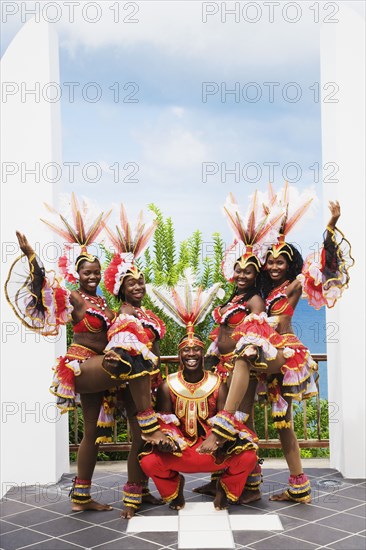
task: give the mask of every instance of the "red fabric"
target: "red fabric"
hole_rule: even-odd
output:
[[[58,287],[54,289],[54,298],[56,305],[56,318],[58,322],[59,320],[62,315],[68,307],[68,293],[66,289],[59,287]],[[61,320],[61,323],[64,324],[64,321]]]
[[[107,290],[113,295],[115,295],[114,291],[114,287],[116,282],[116,275],[120,264],[122,260],[120,254],[114,254],[110,263],[104,273],[104,283]]]
[[[108,338],[110,341],[114,334],[117,334],[121,332],[128,332],[135,335],[136,337],[141,343],[146,345],[149,344],[150,340],[146,333],[145,329],[143,328],[137,319],[126,318],[122,315],[123,316],[118,317],[108,332]]]
[[[168,500],[175,498],[179,483],[179,472],[186,473],[215,472],[225,468],[225,472],[221,478],[222,483],[233,500],[237,500],[240,496],[244,488],[248,476],[253,469],[257,461],[257,456],[255,450],[249,450],[236,455],[231,456],[221,464],[216,464],[213,456],[208,454],[200,454],[195,451],[202,442],[201,437],[195,445],[184,450],[182,457],[177,457],[171,454],[155,451],[141,459],[140,465],[147,476],[152,478],[159,492],[164,499]]]
[[[75,378],[74,371],[66,366],[69,361],[65,358],[67,357],[60,357],[58,361],[58,364],[56,369],[58,378],[61,381],[63,385],[69,387],[74,386],[74,380]]]
[[[107,327],[103,318],[96,315],[93,315],[86,311],[83,319],[73,326],[73,333],[89,333],[91,332],[89,327],[96,331],[100,331]],[[87,322],[89,324],[86,324],[86,320]],[[97,311],[96,309],[96,313],[98,313]]]

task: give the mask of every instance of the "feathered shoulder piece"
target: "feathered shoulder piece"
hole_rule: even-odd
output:
[[[194,335],[194,328],[203,321],[210,310],[215,299],[223,297],[224,292],[220,287],[219,282],[204,290],[202,287],[196,286],[193,274],[191,270],[187,269],[175,287],[171,288],[163,286],[154,286],[150,284],[146,286],[147,292],[152,302],[179,325],[186,328],[188,339],[184,339],[178,348],[183,347],[187,345],[204,347],[203,342]]]
[[[104,274],[104,281],[106,289],[115,296],[117,296],[124,277],[127,275],[131,275],[137,279],[142,275],[134,263],[136,259],[140,256],[148,244],[157,226],[157,220],[147,225],[143,220],[143,214],[141,210],[136,227],[133,231],[127,219],[125,207],[121,203],[120,212],[120,226],[116,226],[116,233],[112,232],[106,225],[105,228],[115,252],[111,261]]]
[[[63,238],[65,243],[64,253],[59,259],[59,268],[64,277],[68,282],[75,283],[79,278],[75,261],[79,256],[79,262],[85,259],[92,262],[99,258],[89,253],[88,248],[94,243],[101,232],[111,212],[111,210],[105,214],[104,211],[98,214],[92,213],[92,209],[88,201],[84,199],[80,205],[74,193],[72,193],[69,201],[68,208],[72,212],[65,213],[61,213],[49,205],[45,203],[47,210],[56,216],[61,220],[62,225],[58,226],[46,220],[40,219],[57,234]]]
[[[265,254],[269,246],[277,240],[278,231],[283,217],[283,210],[274,203],[269,208],[262,204],[258,199],[258,192],[255,191],[245,216],[242,216],[239,206],[233,195],[230,193],[224,206],[224,212],[230,226],[234,232],[235,238],[234,242],[225,254],[222,264],[222,270],[226,280],[233,281],[234,267],[237,262],[243,270],[247,265],[253,265],[258,273],[264,260]],[[237,250],[244,250],[240,255]]]

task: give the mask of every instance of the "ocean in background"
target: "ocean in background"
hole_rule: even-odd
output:
[[[294,332],[298,337],[309,349],[313,353],[327,353],[327,337],[329,341],[336,340],[337,336],[333,326],[329,326],[326,330],[326,316],[324,307],[318,311],[308,305],[306,300],[301,299],[297,305],[293,319],[293,324]],[[319,384],[320,398],[328,399],[327,363],[328,362],[319,362]]]

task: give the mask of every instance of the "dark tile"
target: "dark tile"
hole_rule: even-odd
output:
[[[280,513],[306,521],[314,521],[331,515],[335,513],[330,510],[323,509],[320,507],[309,504],[306,505],[302,504],[295,504],[295,505],[284,508],[280,511],[277,512]],[[279,504],[284,504],[282,503],[276,503]]]
[[[104,544],[112,541],[121,537],[119,532],[104,528],[100,526],[94,526],[72,534],[66,535],[60,538],[69,542],[77,544],[83,547],[89,548],[103,544],[104,549]]]
[[[8,522],[3,520],[0,520],[0,533],[3,534],[16,530],[20,528],[19,526]]]
[[[250,545],[250,548],[257,550],[314,550],[319,547],[313,544],[301,541],[301,543],[297,540],[293,538],[289,537],[285,535],[276,535],[271,537],[264,540]]]
[[[24,527],[29,527],[33,525],[48,521],[54,519],[61,518],[60,514],[57,514],[53,512],[49,512],[48,510],[33,508],[32,510],[13,515],[11,517],[11,522]]]
[[[2,535],[1,540],[1,548],[5,550],[16,550],[24,546],[34,544],[44,540],[51,540],[45,534],[37,533],[29,529],[24,528],[13,532]]]
[[[352,499],[340,496],[340,493],[330,493],[328,494],[320,494],[316,497],[312,499],[312,506],[315,506],[325,510],[326,509],[337,511],[344,511],[357,506],[357,501]]]
[[[127,481],[127,477],[122,475],[114,474],[110,475],[106,475],[101,477],[97,477],[97,478],[93,476],[92,485],[92,489],[93,489],[95,485],[99,485],[109,487],[113,485],[114,484],[123,486]]]
[[[71,512],[67,515],[70,517],[76,518],[89,523],[93,525],[101,525],[107,522],[120,516],[120,510],[114,508],[109,511],[104,511],[100,512],[91,510],[87,510],[79,512]]]
[[[4,517],[24,511],[28,511],[36,509],[34,507],[17,501],[7,500],[5,501],[1,501],[0,504],[0,517]]]
[[[354,534],[359,532],[363,530],[366,526],[366,522],[365,518],[355,516],[343,512],[332,516],[328,518],[322,519],[315,523],[318,524],[325,525],[329,527],[333,527],[349,533]]]
[[[366,516],[366,504],[364,504],[359,506],[358,506],[348,510],[349,515],[350,514],[359,516],[365,518]]]
[[[28,486],[22,485],[22,486],[13,488],[7,492],[5,499],[7,498],[36,506],[42,506],[55,503],[68,498],[67,494],[63,492],[61,487],[53,485],[47,486],[35,485],[37,486]]]
[[[139,538],[147,540],[163,546],[169,546],[178,542],[178,532],[140,532],[138,535]]]
[[[33,526],[33,529],[37,531],[54,537],[61,536],[83,529],[91,526],[90,523],[81,520],[81,518],[76,519],[71,517],[60,517],[62,518],[49,521]]]
[[[112,502],[118,502],[116,501],[122,502],[122,487],[124,486],[119,487],[115,486],[117,487],[109,488],[98,487],[90,494],[94,500],[103,504],[108,504]]]
[[[118,517],[117,519],[113,519],[108,521],[103,524],[103,528],[104,527],[112,529],[121,533],[126,533],[126,532],[128,525],[128,520]]]
[[[278,515],[281,521],[285,532],[288,530],[298,527],[305,524],[307,520],[304,520],[288,516],[284,514],[280,513]]]
[[[340,496],[345,496],[351,498],[360,500],[363,504],[366,500],[366,487],[356,486],[352,487],[350,487],[339,491]]]
[[[346,483],[354,485],[357,484],[357,485],[366,487],[366,484],[364,479],[360,478],[353,478],[355,479],[348,478],[344,478],[344,480]]]
[[[366,546],[365,543],[365,539],[364,537],[356,536],[352,536],[350,537],[342,540],[332,544],[332,549],[337,550],[365,550]]]
[[[166,505],[162,506],[156,507],[143,511],[139,511],[137,515],[142,516],[175,516],[177,515],[177,511],[172,510]]]
[[[263,515],[263,510],[256,508],[254,508],[249,505],[242,505],[244,506],[236,505],[231,505],[229,509],[229,514],[232,515]]]
[[[258,510],[262,513],[273,512],[278,513],[282,512],[286,514],[288,509],[296,508],[300,505],[292,502],[288,502],[270,501],[267,495],[263,495],[261,500],[242,506],[241,508],[247,509],[249,514],[253,510]]]
[[[43,507],[43,509],[68,515],[70,514],[74,515],[77,513],[72,511],[71,507],[71,503],[69,499],[67,499],[56,503],[47,505]],[[77,512],[80,513],[82,512]]]
[[[155,550],[159,549],[161,550],[161,546],[140,538],[132,536],[126,536],[126,537],[118,539],[112,542],[104,544],[97,550],[151,550]],[[92,546],[93,549],[98,547]]]
[[[49,539],[43,542],[37,542],[36,544],[25,547],[28,548],[35,550],[79,550],[83,548],[83,547],[69,543],[60,539],[55,538]]]
[[[287,532],[287,535],[299,540],[313,543],[322,546],[328,545],[345,537],[348,533],[344,533],[340,530],[318,524],[312,524],[310,523]]]
[[[305,467],[305,472],[307,475],[311,475],[318,478],[325,477],[325,476],[334,477],[332,476],[340,473],[336,470],[331,468],[309,468]]]
[[[270,481],[272,482],[276,482],[284,484],[288,484],[288,479],[290,475],[288,471],[276,471],[276,472],[269,475],[264,475],[266,474],[262,473],[263,477],[263,482],[265,483]]]
[[[268,531],[233,531],[233,536],[235,543],[244,545],[248,545],[252,546],[252,544],[264,539],[268,540],[269,538],[273,537],[273,533]],[[270,548],[269,544],[266,548]]]

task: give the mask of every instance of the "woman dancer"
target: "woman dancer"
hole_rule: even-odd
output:
[[[270,312],[283,315],[279,320],[278,332],[273,331],[263,322],[262,330],[258,332],[257,319],[248,317],[236,334],[238,341],[233,377],[224,411],[219,415],[212,432],[219,437],[215,442],[214,435],[201,446],[200,452],[212,452],[221,444],[232,430],[232,416],[248,387],[250,370],[266,369],[266,374],[283,373],[282,387],[285,388],[282,396],[276,383],[272,384],[273,415],[282,419],[282,425],[278,425],[286,459],[290,468],[289,488],[282,494],[272,499],[291,500],[297,502],[311,502],[311,492],[309,480],[302,470],[299,447],[294,433],[289,422],[290,409],[288,405],[291,397],[301,398],[311,390],[311,374],[316,365],[312,360],[309,352],[293,333],[290,322],[293,311],[302,293],[301,283],[295,279],[302,267],[302,260],[297,267],[292,247],[285,243],[284,236],[300,216],[297,211],[289,221],[286,215],[282,225],[282,233],[277,244],[272,246],[266,265],[272,278],[272,292],[267,298],[266,302]],[[349,280],[344,265],[344,260],[338,262],[328,259],[323,266],[323,274],[333,265],[332,276],[326,278],[317,293],[324,293],[324,302],[328,293],[333,305],[335,301],[331,288],[345,286]],[[332,217],[327,227],[325,248],[332,249],[332,259],[336,255],[341,258],[341,251],[332,238],[335,232],[335,226],[340,214],[338,203],[330,203]],[[302,275],[308,282],[308,287],[313,286],[309,281],[310,270]],[[275,304],[283,299],[276,310]],[[260,355],[256,346],[260,346]],[[282,427],[289,431],[284,432]]]
[[[234,368],[233,363],[236,343],[231,336],[249,313],[258,314],[265,311],[265,304],[256,285],[261,265],[259,260],[247,245],[247,253],[238,259],[234,266],[233,272],[227,274],[227,279],[235,284],[234,290],[228,301],[221,306],[216,307],[213,313],[213,318],[219,326],[211,332],[210,338],[214,340],[210,346],[205,357],[205,368],[212,366],[215,372],[222,378],[227,380],[228,388],[230,385],[232,372]],[[258,463],[247,479],[244,491],[239,500],[239,504],[246,504],[260,499],[261,469]],[[248,389],[239,407],[240,411],[250,413],[246,422],[247,427],[254,432],[254,422],[251,414],[258,382],[256,376],[251,376]],[[211,481],[203,486],[193,489],[194,492],[215,496],[217,483],[222,471],[211,475]]]
[[[78,336],[69,353],[59,361],[55,369],[55,377],[52,390],[59,398],[59,406],[65,411],[75,407],[76,391],[83,395],[82,403],[86,413],[86,435],[80,458],[82,474],[78,473],[72,492],[72,499],[75,505],[74,509],[111,509],[93,502],[90,496],[91,475],[94,469],[98,448],[95,444],[98,414],[103,395],[101,391],[123,385],[127,380],[138,413],[137,418],[146,439],[154,444],[167,440],[159,429],[156,417],[151,408],[150,374],[157,372],[153,365],[157,365],[159,359],[149,350],[148,339],[141,325],[132,336],[127,333],[126,344],[116,342],[116,347],[103,356],[99,355],[105,347],[107,330],[115,316],[109,309],[106,316],[106,302],[95,294],[100,278],[100,263],[85,252],[77,260],[77,267],[85,279],[80,290],[70,292],[62,288],[52,272],[46,275],[32,248],[24,236],[20,235],[20,245],[29,261],[30,272],[22,289],[28,292],[28,298],[24,299],[24,294],[17,291],[12,306],[19,318],[30,327],[44,334],[56,334],[60,325],[65,324],[71,319],[78,328],[75,332],[91,334]],[[79,212],[76,228],[71,230],[73,241],[77,235],[80,246],[85,248],[86,243],[90,243],[103,226],[102,214],[88,232],[84,231],[82,219]],[[141,275],[133,263],[134,257],[131,253],[126,263],[125,254],[120,256],[121,266],[117,275],[118,291],[128,270],[135,279]],[[146,244],[155,227],[145,230],[140,219],[136,241],[125,243],[133,247],[136,256]],[[98,421],[99,426],[105,427],[110,422],[114,404],[112,398],[109,410],[105,405]],[[14,272],[13,266],[5,288],[10,289]],[[125,329],[120,318],[119,328],[114,330],[114,337]],[[81,267],[87,268],[85,275]],[[85,467],[83,458],[87,455]],[[123,364],[122,372],[118,367]],[[105,418],[105,411],[110,414]],[[94,340],[91,345],[89,337]]]
[[[109,339],[113,341],[122,354],[117,356],[115,367],[111,361],[105,368],[114,376],[123,374],[123,368],[127,366],[120,359],[126,359],[122,350],[128,350],[128,354],[141,363],[143,369],[146,366],[140,355],[141,346],[146,346],[158,361],[155,377],[155,385],[159,383],[160,373],[160,359],[159,340],[164,337],[166,329],[162,320],[151,311],[142,307],[142,301],[146,293],[145,281],[143,275],[132,262],[132,253],[126,250],[132,248],[127,244],[132,234],[127,222],[123,206],[121,206],[121,227],[117,229],[116,235],[107,229],[110,238],[115,249],[119,251],[113,258],[104,275],[104,282],[107,291],[116,296],[121,303],[119,313],[118,320],[110,331]],[[158,500],[150,494],[147,488],[147,478],[139,466],[138,455],[143,444],[140,427],[136,419],[137,409],[129,389],[130,383],[120,391],[124,408],[125,408],[132,434],[132,445],[128,457],[128,481],[124,488],[124,509],[121,516],[127,519],[132,518],[142,502],[149,502],[153,504],[162,504],[163,500]],[[136,258],[136,247],[134,253]]]

